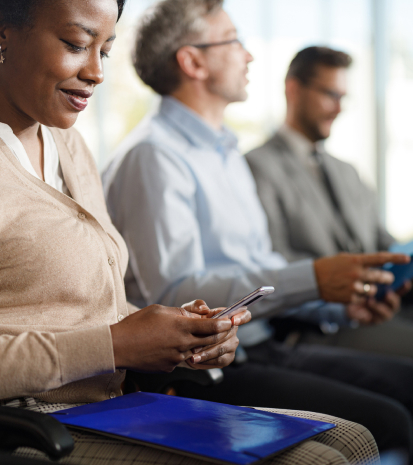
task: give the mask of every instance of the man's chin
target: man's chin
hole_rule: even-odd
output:
[[[243,102],[247,100],[248,99],[248,95],[246,91],[241,95],[240,96],[240,97],[238,101],[241,102]]]
[[[313,142],[316,142],[324,140],[328,138],[329,136],[329,132],[323,131],[322,128],[318,127],[313,127],[312,129],[308,128],[307,132],[305,133],[308,138],[309,139]]]
[[[332,124],[327,124],[329,125],[322,126],[318,128],[319,138],[321,140],[327,139],[330,136],[331,132],[331,128]]]
[[[247,101],[248,96],[246,92],[245,93],[241,93],[230,95],[232,96],[227,96],[227,100],[226,98],[228,104]]]

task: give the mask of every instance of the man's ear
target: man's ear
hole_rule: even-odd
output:
[[[292,102],[296,101],[299,96],[302,86],[302,84],[294,77],[287,77],[285,80],[285,91],[287,102]]]
[[[202,51],[192,46],[184,46],[179,49],[176,55],[176,58],[181,71],[191,79],[203,81],[207,79],[209,75],[209,71],[207,65],[205,57]]]

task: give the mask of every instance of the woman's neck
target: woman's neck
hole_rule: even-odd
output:
[[[13,114],[15,112],[8,112],[7,116],[3,111],[0,114],[0,122],[9,125],[15,136],[19,139],[23,146],[34,169],[40,179],[44,180],[44,158],[43,141],[40,124],[38,122],[30,121],[25,122],[22,118],[16,118],[17,115]]]
[[[40,125],[41,124],[37,123],[37,132],[35,127],[32,127],[25,131],[21,131],[20,134],[16,134],[16,135],[22,143],[25,149],[29,159],[35,171],[40,179],[44,180],[44,146],[42,134]]]

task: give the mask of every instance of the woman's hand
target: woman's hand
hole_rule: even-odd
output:
[[[189,365],[191,368],[203,370],[213,368],[222,368],[227,366],[232,363],[235,357],[235,352],[238,346],[239,342],[237,335],[238,326],[233,325],[226,338],[218,344],[200,347],[193,350],[194,354],[191,358],[187,359],[185,363]]]
[[[225,309],[225,307],[218,308],[214,309],[210,309],[204,301],[199,299],[185,304],[181,306],[186,311],[185,315],[190,317],[199,318],[211,318],[211,317]],[[247,309],[247,307],[243,307],[242,311],[236,315],[234,315],[231,319],[233,325],[240,326],[247,323],[251,320],[251,313]]]
[[[195,348],[193,351],[194,355],[185,362],[192,368],[199,369],[222,368],[229,365],[234,359],[236,349],[239,343],[237,335],[238,326],[246,323],[251,320],[251,313],[245,308],[242,312],[232,317],[233,326],[225,339],[217,344]],[[219,308],[211,310],[203,300],[196,300],[181,307],[195,318],[210,318],[225,308]]]
[[[126,368],[139,371],[163,371],[170,372],[180,363],[194,356],[192,349],[202,347],[215,346],[223,341],[228,348],[228,337],[232,338],[232,322],[227,319],[214,319],[202,318],[202,315],[189,312],[182,308],[165,307],[160,305],[151,305],[127,317],[119,323],[110,326],[114,350],[115,366],[119,368]]]

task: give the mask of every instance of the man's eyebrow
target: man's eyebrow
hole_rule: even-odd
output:
[[[97,38],[99,34],[98,32],[80,23],[75,22],[71,22],[66,25],[68,27],[72,27],[74,26],[79,28],[86,32],[89,35],[94,38]],[[115,40],[116,36],[117,35],[112,35],[114,36],[109,37],[106,42],[109,42]]]

